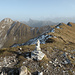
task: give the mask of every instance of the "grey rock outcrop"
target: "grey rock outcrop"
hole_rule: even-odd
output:
[[[43,75],[43,72],[38,72],[38,75]]]
[[[8,67],[11,68],[18,62],[16,58],[16,55],[12,55],[14,56],[7,56],[3,58],[2,56],[0,59],[0,71],[1,73],[1,69],[4,67]]]
[[[6,75],[8,74],[4,72],[3,71],[0,75]]]
[[[5,24],[9,24],[7,23],[11,24],[14,23],[12,22],[14,21],[9,18],[6,18],[1,21],[4,21]]]
[[[32,74],[28,71],[26,66],[22,66],[20,69],[20,74],[18,75],[30,75]]]

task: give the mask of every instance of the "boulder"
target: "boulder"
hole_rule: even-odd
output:
[[[22,66],[20,69],[20,71],[19,75],[30,75],[32,74],[28,71],[26,66]]]
[[[43,72],[38,72],[38,75],[43,75]]]

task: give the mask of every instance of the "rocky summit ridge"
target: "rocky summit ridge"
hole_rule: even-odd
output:
[[[17,46],[13,45],[13,47],[5,48],[0,49],[0,73],[1,75],[5,74],[10,75],[25,75],[23,74],[28,75],[75,75],[75,32],[74,34],[75,30],[75,23],[70,22],[67,24],[61,23],[57,25],[50,27],[52,28],[46,29],[48,30],[44,32],[39,35],[38,36],[38,37],[32,39],[25,43],[21,44],[17,44]],[[9,29],[8,33],[9,32],[8,36],[10,37],[10,33],[13,34],[10,32],[14,30],[12,29],[13,27],[15,31],[15,25],[11,25],[13,26]],[[37,39],[39,39],[38,41],[37,43]],[[40,54],[43,53],[43,55]],[[43,57],[42,58],[42,59],[39,58]]]
[[[31,39],[25,43],[23,44],[25,45],[31,45],[36,44],[37,40],[38,39],[39,39],[41,44],[50,43],[56,42],[60,42],[68,44],[71,43],[75,43],[75,35],[74,37],[75,33],[74,35],[75,29],[75,23],[69,22],[66,24],[62,23],[58,23],[60,24],[53,26],[55,27],[50,27],[52,28],[48,30],[39,35],[38,37]],[[21,46],[22,44],[16,44],[11,47]]]
[[[12,23],[13,21],[13,20],[9,18],[4,18],[6,19],[1,20],[7,23]]]

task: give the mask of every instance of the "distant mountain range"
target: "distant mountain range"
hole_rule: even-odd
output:
[[[55,23],[49,20],[48,21],[42,20],[44,21],[35,20],[29,19],[29,21],[25,22],[27,21],[21,21],[21,23],[23,23],[29,26],[34,27],[39,27],[48,25],[52,26],[50,25],[57,25],[59,23]]]

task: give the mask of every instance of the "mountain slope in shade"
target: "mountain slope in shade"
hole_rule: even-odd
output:
[[[29,26],[25,24],[21,23],[17,21],[14,21],[9,18],[7,18],[3,19],[0,23],[0,34],[1,32],[0,36],[1,40],[0,38],[0,47],[8,47],[16,43],[18,43],[18,44],[26,42],[32,38],[36,37],[42,33],[48,30],[49,28],[50,30],[50,26],[46,26],[44,29],[44,27],[40,28],[35,27],[35,28]]]

